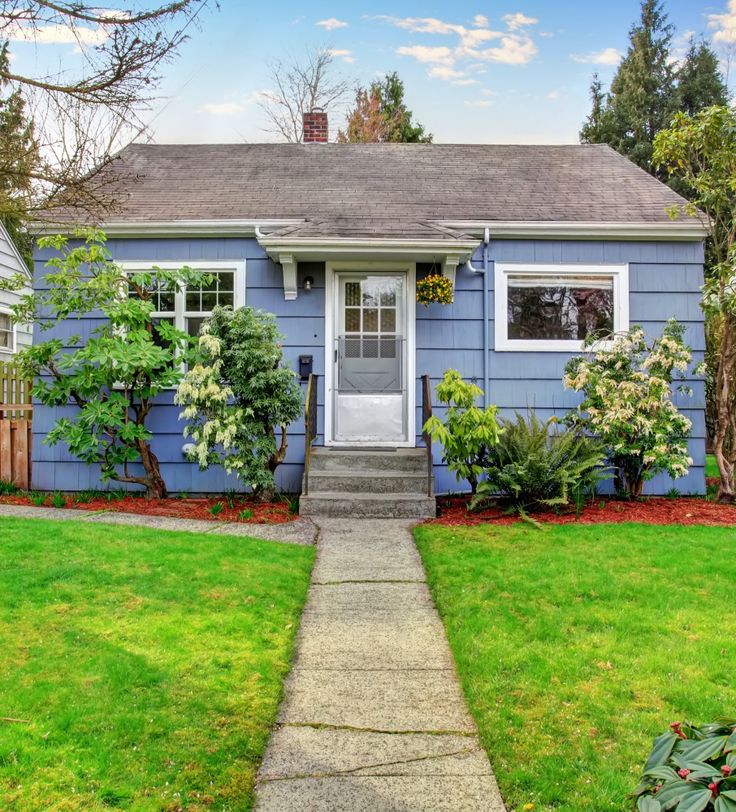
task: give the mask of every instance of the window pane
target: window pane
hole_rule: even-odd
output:
[[[394,307],[396,304],[396,292],[394,288],[389,290],[383,290],[381,294],[381,306],[385,306]],[[392,282],[395,280],[391,280]]]
[[[231,292],[224,292],[220,291],[218,295],[218,304],[221,306],[227,306],[234,307],[234,294]]]
[[[209,272],[205,272],[205,276],[208,277],[201,286],[201,290],[206,291],[213,291],[217,289],[218,275],[215,273]]]
[[[234,286],[233,282],[234,280],[234,274],[231,272],[220,272],[218,275],[218,289],[221,291],[234,291]]]
[[[159,294],[158,311],[175,311],[175,295],[173,291],[160,291]]]
[[[363,332],[378,332],[378,310],[374,309],[367,309],[363,311]]]
[[[347,282],[345,286],[345,302],[346,306],[360,306],[360,282]]]
[[[396,313],[394,309],[381,309],[381,332],[395,332],[396,328]]]
[[[345,328],[346,332],[360,332],[360,308],[346,308],[345,313]]]
[[[201,310],[200,301],[200,293],[197,291],[187,291],[186,296],[186,311],[194,311],[196,312]]]
[[[206,320],[206,317],[189,317],[186,321],[186,330],[189,335],[193,337],[199,336],[201,328]]]
[[[201,310],[205,312],[210,312],[214,309],[217,304],[217,294],[214,292],[203,292],[201,298]]]
[[[582,340],[594,333],[614,332],[613,307],[613,278],[596,276],[572,276],[510,275],[508,279],[508,338],[527,340]]]

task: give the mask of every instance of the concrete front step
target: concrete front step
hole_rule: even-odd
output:
[[[425,448],[369,449],[349,449],[314,447],[311,452],[310,475],[317,472],[342,472],[373,471],[426,473],[427,460]]]
[[[302,495],[300,499],[300,516],[317,516],[337,518],[410,518],[421,519],[434,518],[436,514],[436,503],[433,497],[402,493],[365,493],[359,494],[333,491],[327,492],[311,493],[307,496]]]
[[[322,492],[331,492],[388,494],[393,493],[414,494],[422,496],[427,496],[428,485],[426,470],[420,473],[414,472],[395,472],[379,470],[344,471],[316,471],[312,470],[309,476],[309,493],[316,495]]]

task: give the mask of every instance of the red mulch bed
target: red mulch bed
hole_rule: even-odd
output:
[[[101,496],[78,502],[75,501],[75,494],[67,494],[64,509],[76,509],[94,511],[108,511],[211,521],[262,524],[282,524],[293,520],[298,517],[291,513],[288,504],[284,501],[262,503],[247,496],[237,496],[234,500],[234,507],[230,507],[227,497],[147,499],[132,495],[121,498],[114,496],[109,499]],[[0,496],[0,504],[35,505],[26,494]],[[209,509],[218,502],[222,505],[222,511],[214,516]],[[252,515],[248,518],[241,518],[239,514],[248,509]],[[53,507],[50,494],[42,506]]]
[[[533,514],[533,519],[541,523],[560,524],[588,524],[634,522],[656,525],[698,525],[721,526],[736,525],[736,505],[725,505],[699,498],[657,498],[653,497],[631,502],[612,499],[600,499],[585,507],[578,517],[573,509],[557,513],[552,511]],[[438,517],[428,523],[452,526],[473,525],[488,523],[507,525],[522,521],[517,515],[507,515],[500,506],[472,512],[467,511],[468,497],[437,497]]]

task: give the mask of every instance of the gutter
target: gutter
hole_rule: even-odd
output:
[[[464,263],[471,272],[483,275],[483,303],[482,307],[483,317],[483,377],[484,407],[488,407],[490,403],[490,365],[489,361],[490,347],[490,327],[488,317],[489,302],[491,290],[490,275],[488,269],[489,253],[490,229],[486,226],[483,233],[483,268],[476,268],[469,259]]]
[[[583,239],[600,240],[604,239],[635,240],[669,240],[674,241],[689,240],[698,241],[704,239],[708,233],[707,225],[696,217],[657,223],[627,222],[580,222],[544,221],[442,221],[441,225],[475,236],[480,236],[489,225],[493,228],[494,238],[499,239],[523,238],[528,239]]]

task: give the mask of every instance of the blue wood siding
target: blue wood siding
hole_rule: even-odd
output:
[[[493,261],[578,262],[630,262],[630,321],[641,323],[651,335],[659,333],[668,318],[674,316],[686,324],[688,340],[700,360],[704,349],[703,323],[699,303],[703,256],[701,244],[600,241],[511,240],[491,242],[489,270],[493,284]],[[299,354],[313,354],[315,372],[321,376],[318,392],[319,431],[324,431],[324,401],[325,272],[323,263],[299,264],[299,297],[294,301],[284,300],[281,272],[254,239],[112,239],[108,245],[116,260],[186,261],[203,260],[246,260],[246,304],[275,313],[284,337],[284,357],[296,370]],[[434,387],[449,366],[483,386],[483,278],[461,267],[457,273],[455,303],[449,306],[416,306],[416,375],[429,374]],[[488,304],[490,398],[507,414],[534,407],[541,416],[560,415],[576,404],[577,396],[561,387],[562,372],[569,353],[496,352],[493,347],[493,291]],[[153,444],[171,491],[206,492],[239,486],[236,480],[218,469],[202,472],[182,458],[182,425],[171,392],[166,392],[151,414],[150,426],[155,436]],[[34,415],[34,488],[74,490],[102,487],[96,469],[74,460],[63,446],[48,447],[43,441],[57,418],[74,410],[38,407]],[[705,432],[703,386],[701,380],[693,380],[694,398],[678,398],[679,404],[694,423],[690,446],[694,464],[689,475],[673,484],[683,493],[704,491]],[[299,490],[304,450],[303,426],[299,420],[289,429],[289,445],[285,464],[279,470],[279,484],[283,489]],[[72,319],[41,334],[42,340],[56,335],[74,347],[83,342],[99,321],[92,317],[79,320]],[[436,466],[437,492],[465,489],[440,463]],[[647,486],[650,493],[668,492],[674,482],[662,476]],[[50,252],[38,252],[36,263],[37,288],[42,285],[43,266]],[[417,380],[417,432],[421,430],[421,394]],[[311,293],[303,292],[303,279],[312,275],[314,282]],[[479,249],[473,262],[480,264],[482,257]],[[441,460],[441,449],[436,448],[436,461]]]

